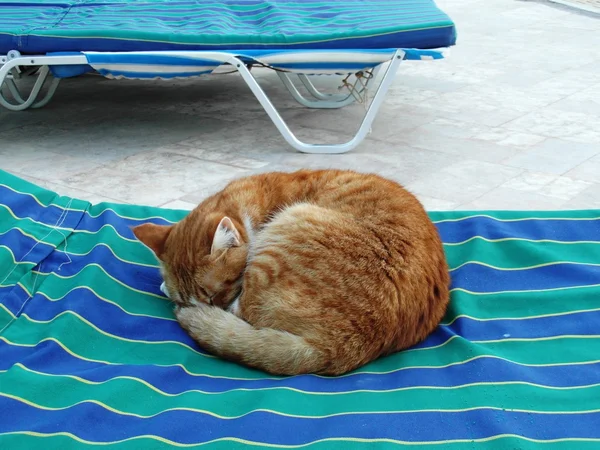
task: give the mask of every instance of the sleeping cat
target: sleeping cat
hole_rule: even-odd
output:
[[[173,226],[143,224],[133,229],[136,237],[153,251],[160,262],[164,281],[162,291],[176,303],[176,316],[182,327],[204,348],[219,356],[277,375],[312,373],[335,375],[346,373],[382,356],[407,348],[421,341],[433,331],[444,315],[449,299],[449,272],[437,230],[416,198],[396,183],[375,175],[335,170],[301,170],[294,173],[267,173],[233,181],[222,191],[206,199],[184,219]]]

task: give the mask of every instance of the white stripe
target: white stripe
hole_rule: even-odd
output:
[[[109,64],[101,63],[95,63],[90,65],[97,70],[103,69],[111,72],[114,71],[135,73],[142,74],[154,74],[187,73],[194,74],[200,72],[208,72],[213,70],[217,66],[191,66],[187,65],[183,66],[173,65],[161,65],[139,64],[133,64],[129,63],[125,64],[113,63]]]

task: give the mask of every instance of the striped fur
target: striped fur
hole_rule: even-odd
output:
[[[177,317],[181,324],[202,346],[223,357],[276,374],[295,374],[304,373],[341,374],[359,367],[379,357],[414,345],[431,333],[444,315],[448,301],[449,274],[441,243],[435,228],[417,199],[398,184],[375,175],[336,170],[316,171],[303,170],[293,173],[268,173],[234,181],[221,192],[203,202],[187,217],[176,226],[143,225],[133,230],[137,237],[154,251],[162,263],[165,282],[171,297],[179,306]],[[239,294],[237,316],[225,310]],[[257,231],[246,229],[249,221],[257,226]],[[193,306],[191,299],[203,301],[203,305]],[[234,228],[240,239],[230,239]],[[256,233],[252,242],[247,238]]]

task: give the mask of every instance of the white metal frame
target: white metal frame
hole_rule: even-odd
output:
[[[368,86],[372,80],[377,78],[381,65],[374,67],[370,77],[365,81],[364,87],[356,92],[349,91],[343,94],[327,94],[319,91],[305,74],[298,74],[297,76],[308,92],[314,98],[313,100],[305,98],[299,91],[293,83],[290,76],[287,72],[277,71],[278,75],[285,86],[296,101],[302,105],[309,108],[320,109],[338,109],[349,105],[355,102],[357,98],[365,94]]]
[[[88,65],[87,59],[84,54],[59,56],[22,56],[18,51],[11,51],[5,56],[0,56],[0,104],[11,111],[20,111],[30,108],[40,108],[48,103],[57,89],[60,79],[53,77],[43,98],[38,100],[43,87],[47,80],[50,72],[49,66],[58,65]],[[240,58],[223,53],[219,55],[224,62],[233,66],[240,74],[286,141],[299,152],[318,154],[334,154],[347,152],[358,146],[370,131],[372,123],[396,74],[399,65],[404,58],[405,52],[397,50],[390,61],[356,134],[351,140],[340,144],[311,144],[300,141],[292,132],[252,74],[247,66]],[[319,91],[306,75],[298,75],[299,79],[313,99],[307,99],[298,90],[286,72],[278,71],[279,77],[294,98],[301,104],[309,108],[336,109],[349,105],[355,101],[357,93],[339,94],[326,94]],[[20,70],[25,67],[38,67],[36,82],[25,100],[13,79],[19,77]],[[2,89],[5,84],[13,97],[12,103],[7,100],[2,93]],[[373,79],[378,74],[379,66],[373,72]]]

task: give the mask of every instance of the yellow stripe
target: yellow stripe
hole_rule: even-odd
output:
[[[593,284],[595,285],[574,286],[544,289],[526,290],[498,291],[490,292],[475,292],[467,290],[463,288],[454,288],[450,290],[450,293],[457,292],[462,292],[467,294],[479,296],[492,295],[509,294],[528,293],[532,293],[551,292],[568,290],[579,289],[595,288],[600,287],[600,284]]]
[[[465,262],[454,268],[450,269],[451,272],[459,269],[469,264],[482,266],[490,268],[495,270],[502,271],[517,271],[528,270],[564,264],[568,264],[585,266],[596,267],[600,266],[600,263],[587,263],[571,261],[555,261],[529,266],[518,267],[514,268],[502,267],[495,266],[490,264],[474,260],[470,260]]]
[[[141,344],[159,345],[166,344],[175,344],[202,356],[210,358],[216,358],[208,354],[204,354],[183,343],[176,341],[147,341],[131,339],[109,333],[99,328],[89,321],[75,312],[70,310],[66,310],[46,321],[33,319],[25,313],[21,314],[25,319],[33,323],[48,324],[53,322],[64,315],[70,315],[74,316],[92,328],[105,336],[126,342]],[[562,335],[546,337],[532,338],[507,338],[492,340],[482,340],[470,341],[458,335],[454,335],[442,343],[434,346],[404,350],[403,353],[420,352],[433,350],[441,348],[445,346],[455,339],[462,339],[466,342],[477,344],[483,344],[513,342],[531,342],[546,341],[564,339],[595,339],[600,338],[600,335]]]
[[[62,279],[70,279],[75,278],[81,274],[87,267],[96,267],[100,269],[107,277],[129,290],[137,293],[165,300],[164,296],[145,291],[140,290],[132,287],[115,278],[108,273],[102,266],[96,263],[89,263],[84,266],[76,273],[72,275],[65,276],[52,272],[46,274],[38,271],[32,270],[31,273],[32,273],[44,276],[53,276]]]
[[[50,341],[55,343],[61,347],[64,351],[68,353],[72,356],[76,358],[84,361],[103,364],[110,365],[115,365],[119,366],[125,364],[111,362],[102,360],[97,360],[81,356],[73,352],[64,345],[63,343],[56,339],[51,337],[44,338],[35,344],[29,344],[12,342],[4,336],[0,335],[0,339],[10,345],[21,347],[29,348],[33,348],[45,342]]]
[[[574,366],[584,366],[588,365],[599,364],[600,360],[581,361],[575,362],[547,363],[524,363],[515,361],[495,355],[480,355],[468,359],[437,366],[407,366],[387,371],[376,372],[367,370],[358,370],[354,372],[338,376],[337,378],[342,378],[354,376],[357,374],[372,375],[386,375],[414,369],[442,369],[466,364],[481,359],[494,359],[503,361],[523,367],[551,367]],[[12,342],[5,337],[0,335],[0,339],[10,345],[29,348],[35,347],[46,341],[51,341],[55,343],[72,356],[85,361],[110,365],[127,365],[122,363],[116,363],[100,360],[96,360],[84,357],[75,353],[69,349],[59,341],[51,337],[45,338],[34,344],[27,344]],[[217,379],[242,381],[265,380],[279,380],[286,379],[286,377],[271,377],[249,378],[218,376],[202,373],[194,373],[181,364],[173,364],[169,365],[159,364],[154,364],[154,366],[167,368],[178,367],[191,376],[202,377]],[[331,377],[312,374],[305,376],[318,378],[331,379]]]
[[[444,219],[437,221],[432,222],[436,224],[442,223],[457,222],[468,220],[474,218],[488,218],[500,222],[515,222],[535,220],[546,221],[546,220],[567,221],[589,221],[600,220],[600,216],[597,217],[583,218],[551,217],[528,217],[524,218],[504,219],[498,218],[490,215],[482,214],[474,214],[476,215],[467,216],[459,218],[453,219]]]
[[[37,221],[29,217],[20,217],[14,214],[14,213],[9,206],[4,204],[0,203],[0,207],[5,208],[13,218],[23,221],[23,220],[27,220],[38,225],[48,228],[51,228],[51,232],[52,231],[58,230],[71,232],[74,230],[71,228],[67,228],[56,225],[49,224]]]
[[[506,338],[491,340],[469,340],[459,335],[453,335],[442,343],[434,346],[418,348],[414,348],[403,350],[402,353],[419,352],[432,350],[441,348],[445,346],[455,339],[461,339],[466,342],[473,344],[478,344],[480,345],[494,343],[517,342],[533,342],[554,340],[563,339],[573,339],[577,338],[582,339],[595,339],[600,338],[600,335],[560,335],[547,337],[531,338]]]
[[[33,235],[26,232],[20,228],[18,227],[14,227],[1,234],[0,232],[0,236],[2,236],[13,230],[17,231],[22,234],[22,235],[30,238],[35,241],[36,241],[36,244],[40,244],[40,243],[51,246],[54,246],[54,244],[49,242],[44,241],[39,239]]]
[[[69,378],[84,384],[91,385],[101,385],[109,383],[116,380],[127,380],[140,383],[150,389],[164,397],[178,397],[186,394],[193,393],[204,395],[219,395],[232,392],[246,392],[277,391],[282,390],[317,396],[341,396],[350,394],[363,393],[384,394],[425,389],[430,390],[449,391],[483,386],[487,387],[506,386],[525,386],[556,391],[567,391],[585,389],[600,387],[600,383],[577,386],[552,386],[522,381],[474,382],[451,386],[443,386],[421,385],[389,389],[373,390],[375,389],[361,389],[331,392],[311,391],[285,386],[278,386],[254,388],[236,388],[218,392],[205,391],[196,389],[192,389],[173,394],[164,391],[144,380],[133,376],[115,376],[103,381],[93,381],[82,378],[78,376],[67,374],[53,374],[34,370],[27,367],[20,363],[13,364],[25,371],[41,376],[64,378]],[[4,372],[8,372],[8,370],[0,370],[0,373]]]
[[[95,289],[86,286],[76,286],[70,290],[61,297],[57,298],[53,298],[48,295],[40,290],[35,293],[41,295],[51,302],[58,301],[63,299],[72,292],[79,289],[83,289],[91,292],[100,300],[113,305],[117,307],[127,314],[133,316],[140,317],[144,317],[172,321],[176,321],[175,317],[167,317],[155,316],[147,314],[134,313],[125,309],[119,304],[102,296],[93,290]],[[166,297],[164,301],[167,301]]]
[[[31,299],[33,297],[33,293],[29,291],[29,289],[23,284],[19,281],[18,283],[17,281],[17,285],[23,289],[28,295]]]
[[[161,267],[157,264],[149,264],[127,260],[120,257],[113,251],[111,247],[104,243],[98,243],[91,248],[87,253],[76,253],[71,251],[67,251],[56,249],[56,251],[67,255],[80,256],[80,257],[87,256],[93,252],[97,247],[106,247],[116,259],[127,264],[132,265],[153,268],[157,268]]]
[[[543,337],[533,338],[507,338],[491,340],[478,340],[468,341],[474,344],[484,344],[506,342],[533,342],[550,341],[564,339],[596,339],[600,338],[600,335],[560,335]]]
[[[161,442],[168,445],[183,448],[188,448],[208,445],[220,442],[233,442],[245,445],[272,448],[280,448],[291,449],[308,447],[319,443],[336,442],[375,443],[385,443],[409,446],[438,445],[483,443],[509,438],[522,440],[528,442],[543,444],[547,443],[576,442],[600,442],[598,438],[561,438],[544,440],[536,439],[508,433],[491,436],[485,438],[444,440],[438,441],[404,441],[391,439],[377,438],[372,439],[344,437],[334,438],[326,438],[295,445],[273,444],[230,437],[221,438],[199,443],[186,444],[177,442],[155,435],[141,435],[119,440],[101,442],[85,440],[71,433],[65,432],[43,433],[28,431],[0,432],[0,436],[19,435],[28,435],[42,438],[60,436],[68,437],[82,444],[101,446],[111,445],[144,439],[149,439]]]
[[[529,414],[550,415],[563,415],[592,414],[599,413],[600,409],[573,411],[543,411],[522,409],[506,408],[491,406],[485,406],[451,409],[427,409],[405,410],[373,411],[366,411],[362,412],[352,411],[321,415],[306,415],[290,414],[278,411],[268,409],[258,408],[236,416],[224,416],[211,411],[194,408],[182,407],[170,408],[164,409],[154,414],[150,414],[146,415],[123,411],[112,407],[100,401],[92,399],[87,399],[62,407],[53,407],[41,405],[21,397],[3,392],[0,392],[0,397],[5,397],[28,405],[37,409],[49,411],[64,411],[83,404],[95,404],[106,410],[119,415],[124,416],[134,417],[142,419],[150,419],[170,412],[183,411],[207,415],[222,420],[236,420],[257,413],[265,413],[283,417],[301,419],[324,419],[343,416],[392,414],[438,413],[443,414],[448,413],[453,414],[485,410],[500,411],[506,411]]]
[[[544,239],[536,240],[521,238],[513,237],[515,238],[509,238],[489,239],[482,236],[477,235],[469,238],[463,241],[454,243],[450,243],[444,242],[443,245],[446,246],[460,246],[470,242],[476,239],[486,241],[484,242],[494,243],[510,241],[517,241],[537,243],[551,243],[568,245],[587,244],[599,244],[600,246],[600,241],[560,241],[548,239]]]
[[[126,238],[120,234],[119,233],[113,225],[109,224],[105,224],[96,231],[92,231],[81,229],[79,229],[73,230],[73,234],[83,234],[94,235],[98,234],[105,228],[111,228],[120,239],[130,242],[139,244],[140,246],[144,246],[143,245],[139,240],[135,239]]]
[[[29,264],[34,266],[38,264],[36,262],[28,261],[17,261],[14,254],[11,249],[7,246],[3,245],[0,245],[0,248],[4,248],[5,249],[10,253],[12,260],[12,264],[15,265]]]
[[[31,322],[41,324],[49,324],[60,318],[61,316],[68,315],[74,316],[81,321],[98,332],[108,337],[127,342],[139,344],[157,345],[172,344],[180,346],[198,355],[212,359],[217,357],[212,355],[204,354],[181,342],[175,341],[148,341],[131,339],[123,337],[106,332],[75,312],[70,310],[66,310],[55,316],[51,319],[46,321],[33,319],[25,313],[22,313],[22,317]]]
[[[118,213],[113,209],[109,207],[104,208],[100,213],[96,215],[92,215],[87,209],[85,210],[73,208],[66,208],[62,206],[52,203],[46,204],[41,203],[39,199],[33,194],[19,191],[10,186],[0,183],[0,186],[9,189],[15,193],[29,196],[33,198],[40,206],[45,207],[53,206],[63,210],[84,213],[95,219],[101,216],[104,212],[111,211],[117,216],[124,219],[136,221],[148,221],[154,219],[160,219],[170,223],[176,223],[163,217],[156,216],[152,216],[140,218],[133,217],[122,215]]]
[[[16,319],[16,317],[4,304],[0,303],[0,307],[8,314],[12,317],[12,320]]]
[[[164,217],[159,216],[137,217],[133,217],[120,214],[110,207],[106,207],[100,212],[96,215],[91,214],[88,209],[84,212],[94,219],[99,217],[106,212],[110,211],[120,218],[128,220],[143,222],[159,219],[172,224],[178,223],[168,219]]]
[[[49,204],[45,204],[40,201],[34,194],[19,191],[8,185],[1,183],[0,182],[0,187],[3,187],[8,189],[18,194],[29,196],[35,200],[40,206],[45,207],[49,206]],[[65,208],[60,207],[64,210]]]
[[[480,322],[484,322],[506,320],[514,321],[535,319],[544,318],[566,316],[580,313],[599,312],[600,308],[592,308],[594,309],[576,310],[572,310],[564,312],[552,313],[538,315],[519,317],[503,317],[483,318],[479,318],[465,314],[460,314],[454,317],[448,322],[441,322],[440,325],[444,326],[448,326],[452,325],[455,321],[461,318],[466,318],[475,321]]]

